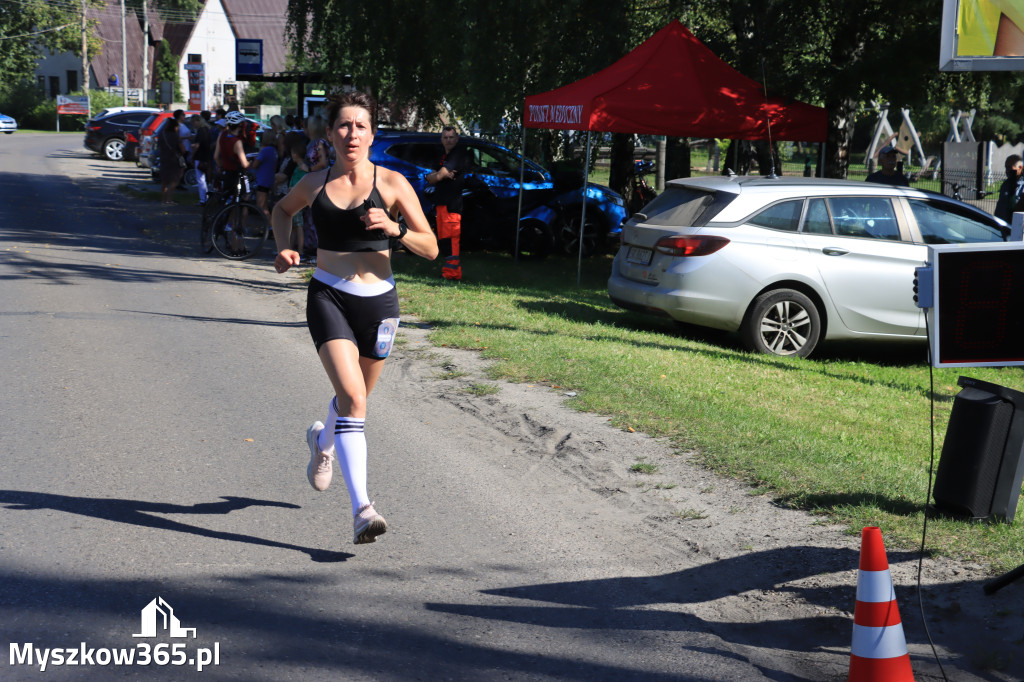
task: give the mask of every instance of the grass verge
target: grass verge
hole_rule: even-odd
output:
[[[400,252],[393,262],[405,311],[434,326],[434,343],[479,350],[495,362],[491,378],[558,386],[578,393],[569,403],[579,409],[609,416],[614,425],[668,438],[681,450],[695,450],[700,463],[719,473],[744,480],[758,491],[768,491],[782,504],[820,514],[858,534],[863,526],[880,525],[891,547],[913,548],[919,545],[928,480],[930,449],[930,385],[924,345],[824,345],[813,360],[759,356],[744,351],[732,335],[676,325],[670,321],[620,310],[609,301],[605,286],[612,262],[609,256],[585,260],[578,288],[575,260],[552,259],[517,264],[504,254],[472,253],[463,256],[464,281],[456,283],[440,279],[440,266]],[[989,564],[995,572],[1014,568],[1024,556],[1024,531],[1019,524],[974,524],[948,519],[929,519],[927,547],[933,553]],[[1024,389],[1024,373],[1018,368],[935,369],[935,466],[960,373],[1020,390]]]

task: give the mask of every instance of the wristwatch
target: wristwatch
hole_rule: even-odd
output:
[[[399,223],[399,234],[394,238],[400,241],[405,237],[408,231],[408,227],[404,222],[400,221]]]

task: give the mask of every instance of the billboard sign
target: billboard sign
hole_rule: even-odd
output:
[[[940,71],[1024,71],[1024,0],[943,0],[943,11],[939,67]]]
[[[85,96],[73,96],[57,95],[57,114],[83,115],[88,116],[90,113],[89,97]]]
[[[206,110],[205,92],[206,94],[205,81],[205,64],[201,63],[187,63],[185,67],[188,77],[189,105],[189,109],[195,111]]]
[[[236,80],[239,76],[246,75],[263,75],[263,39],[236,39]]]

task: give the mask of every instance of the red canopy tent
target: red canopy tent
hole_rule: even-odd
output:
[[[590,131],[757,140],[790,140],[821,142],[826,140],[827,114],[825,109],[797,101],[767,96],[763,87],[732,68],[692,35],[679,21],[673,21],[632,51],[605,69],[565,86],[526,98],[524,113],[524,149],[526,128],[584,130],[588,132],[586,167],[590,166]],[[580,267],[587,204],[584,199],[580,230]]]
[[[764,87],[732,68],[698,40],[679,21],[673,21],[635,49],[607,68],[575,82],[547,92],[527,97],[525,101],[525,127],[560,129],[755,140],[770,139],[822,142],[826,139],[827,116],[825,108],[776,97],[766,98]]]

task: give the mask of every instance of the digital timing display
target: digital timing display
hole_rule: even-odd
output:
[[[1024,243],[1006,244],[962,246],[956,249],[933,248],[935,296],[932,325],[933,366],[1010,365],[1024,365]]]

